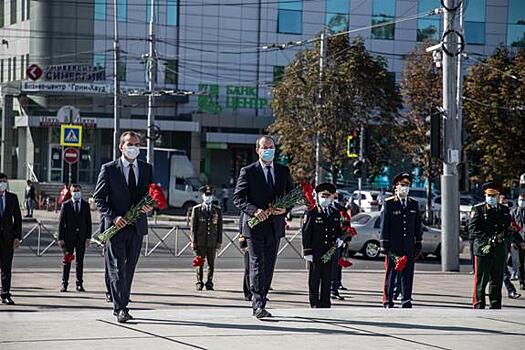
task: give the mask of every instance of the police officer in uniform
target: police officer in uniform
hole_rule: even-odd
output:
[[[396,278],[400,279],[401,292],[402,298],[401,303],[403,308],[412,308],[412,292],[414,272],[414,265],[415,261],[421,252],[422,244],[422,226],[420,213],[417,201],[408,196],[412,179],[410,174],[405,172],[397,175],[392,182],[395,187],[395,195],[386,199],[381,215],[381,235],[380,233],[381,245],[385,254],[385,265],[386,269],[385,273],[383,295],[383,305],[386,309],[394,307],[394,293]],[[396,257],[407,256],[408,260],[406,267],[401,272],[395,271]]]
[[[192,246],[197,255],[203,257],[207,263],[207,280],[205,284],[203,282],[203,266],[197,267],[197,278],[196,289],[201,291],[205,285],[206,290],[213,290],[213,281],[214,267],[216,252],[222,246],[222,240],[223,222],[221,208],[217,205],[213,204],[213,188],[209,185],[199,188],[202,195],[202,203],[192,208],[191,220]]]
[[[309,294],[310,306],[313,308],[331,308],[330,298],[332,269],[332,259],[327,262],[322,262],[322,256],[334,246],[342,246],[344,242],[341,238],[342,232],[340,218],[340,212],[332,206],[336,190],[335,186],[329,183],[322,183],[315,187],[317,206],[305,214],[304,223],[302,230],[302,238],[304,259],[308,262],[309,278]]]
[[[486,285],[490,283],[489,288],[490,309],[500,309],[502,296],[501,290],[503,281],[504,267],[507,250],[506,247],[511,221],[510,213],[508,207],[498,203],[499,189],[497,185],[493,182],[487,182],[482,186],[485,196],[485,202],[475,205],[472,209],[470,215],[469,230],[474,237],[473,248],[475,259],[473,305],[474,309],[484,309],[486,305],[485,294]]]

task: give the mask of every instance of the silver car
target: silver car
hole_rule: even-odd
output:
[[[380,254],[380,231],[381,223],[380,212],[369,212],[355,215],[352,219],[351,223],[357,232],[357,236],[353,237],[349,245],[350,254],[361,253],[365,257],[371,259],[377,258]],[[441,252],[441,230],[425,226],[423,228],[423,235],[422,252],[423,256],[433,255],[440,258]],[[463,251],[464,243],[460,238],[460,251]]]

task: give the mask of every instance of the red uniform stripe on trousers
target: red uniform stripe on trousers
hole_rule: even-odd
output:
[[[478,268],[478,256],[474,256],[474,279],[473,298],[473,308],[478,303],[477,296],[477,288]]]
[[[388,256],[385,256],[385,264],[384,262],[385,271],[383,285],[383,304],[387,303],[388,298],[387,297],[387,290],[388,286],[386,284],[388,269]]]

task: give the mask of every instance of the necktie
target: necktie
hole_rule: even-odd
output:
[[[406,201],[404,198],[402,201],[402,207],[405,208],[406,208]]]
[[[79,203],[78,201],[75,201],[75,212],[78,214],[80,212],[80,208]]]
[[[136,190],[137,186],[136,183],[136,179],[134,169],[134,164],[130,162],[129,167],[128,184],[128,188],[131,194],[134,194]]]
[[[3,217],[4,211],[4,203],[3,198],[5,197],[1,196],[0,197],[0,217]]]
[[[273,193],[274,189],[274,183],[273,176],[271,170],[271,166],[266,166],[267,172],[267,182],[272,193]]]

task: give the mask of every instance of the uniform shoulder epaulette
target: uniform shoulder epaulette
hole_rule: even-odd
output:
[[[213,208],[221,210],[219,209],[222,209],[221,206],[214,204],[213,203]]]
[[[480,202],[482,203],[479,203],[473,206],[473,208],[482,207],[486,204],[484,202]]]
[[[397,197],[393,196],[391,196],[387,198],[386,197],[385,201],[389,201],[394,199]]]

